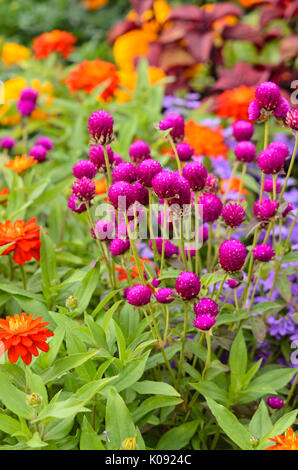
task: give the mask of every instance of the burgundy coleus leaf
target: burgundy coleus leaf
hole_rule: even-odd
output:
[[[267,26],[270,22],[276,19],[283,18],[284,14],[284,10],[281,8],[269,6],[267,6],[261,9],[260,18],[260,26],[262,29]]]
[[[223,39],[243,40],[252,42],[256,45],[260,47],[263,45],[263,38],[256,29],[248,25],[239,23],[234,26],[227,27],[223,30],[222,35]]]
[[[289,3],[291,4],[286,8],[285,13],[285,18],[290,19],[296,17],[298,14],[298,1],[296,0]],[[297,18],[296,19],[297,21]]]
[[[135,22],[126,20],[120,22],[115,24],[110,30],[108,34],[108,40],[109,44],[113,44],[119,36],[120,36],[132,30],[137,28],[138,26]]]
[[[225,2],[218,4],[214,5],[214,9],[209,12],[208,12],[210,19],[212,22],[217,20],[228,15],[237,16],[235,17],[240,17],[243,15],[243,11],[240,7],[229,2]]]
[[[203,16],[204,12],[203,10],[196,6],[190,5],[186,5],[175,8],[172,9],[169,16],[169,20],[177,20],[190,21],[194,21],[196,22],[201,20]]]
[[[163,30],[159,38],[159,42],[162,44],[167,44],[182,40],[187,32],[188,31],[193,28],[192,24],[188,24],[184,22],[176,21],[172,27],[168,27]]]
[[[154,42],[149,45],[149,49],[148,51],[147,58],[149,65],[157,67],[159,67],[160,62],[160,58],[162,51],[162,47],[160,43]]]
[[[177,45],[171,45],[173,46],[168,46],[164,48],[161,54],[159,66],[165,71],[169,70],[171,68],[178,67],[186,67],[194,65],[196,63],[196,59],[185,49]]]
[[[202,34],[201,32],[191,31],[185,35],[185,41],[188,49],[192,55],[197,61],[201,62],[205,62],[209,61],[211,54],[213,43],[214,38],[213,36],[213,32],[207,32]]]
[[[296,58],[298,55],[298,35],[291,35],[286,37],[281,41],[280,48],[280,52],[282,59],[286,61],[286,60]]]
[[[219,78],[217,82],[211,87],[215,90],[225,90],[234,88],[242,85],[251,86],[255,86],[264,81],[268,80],[270,74],[270,70],[257,70],[248,64],[244,62],[239,62],[231,69],[222,69],[219,74]]]
[[[152,8],[154,1],[155,0],[131,0],[131,3],[133,8],[137,13],[140,17],[145,11],[152,9]]]

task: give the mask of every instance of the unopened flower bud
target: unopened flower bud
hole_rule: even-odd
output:
[[[35,393],[33,393],[31,394],[26,396],[26,400],[27,404],[31,407],[35,407],[39,406],[42,402],[42,398],[39,394]]]
[[[74,296],[69,296],[66,301],[66,307],[72,310],[76,309],[78,305],[78,298]]]
[[[136,450],[137,448],[136,438],[127,438],[122,442],[121,446],[121,450]]]

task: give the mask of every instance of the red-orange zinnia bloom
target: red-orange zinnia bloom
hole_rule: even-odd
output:
[[[3,343],[6,351],[8,351],[8,358],[11,363],[16,363],[20,355],[24,363],[28,365],[32,360],[32,355],[36,357],[39,355],[38,349],[45,352],[49,351],[49,346],[46,342],[47,338],[52,336],[55,334],[45,327],[50,324],[47,322],[41,323],[42,317],[38,317],[37,319],[33,319],[34,314],[32,313],[28,315],[22,311],[21,315],[6,316],[6,319],[0,319],[0,339]]]
[[[28,157],[24,154],[20,156],[17,156],[13,159],[8,160],[8,161],[4,166],[7,168],[9,168],[17,173],[21,173],[31,167],[38,163],[38,161],[31,156]]]
[[[222,93],[216,98],[217,114],[219,117],[226,118],[233,118],[236,120],[248,120],[248,107],[251,101],[255,99],[255,88],[242,85],[242,86],[235,88],[231,90],[227,90]]]
[[[286,432],[285,430],[285,435],[279,435],[274,438],[270,438],[268,439],[274,442],[278,444],[267,448],[265,449],[268,450],[298,450],[298,434],[296,437],[292,428],[290,427]]]
[[[36,218],[33,218],[26,222],[22,220],[16,220],[13,224],[10,220],[6,220],[3,224],[0,222],[0,246],[12,243],[1,255],[6,255],[12,252],[14,252],[13,260],[20,265],[24,265],[25,262],[35,258],[38,262],[40,259],[40,248],[41,244],[40,239],[40,227],[36,225]]]
[[[229,191],[232,191],[239,192],[240,186],[241,181],[240,178],[234,177],[231,179],[232,178],[225,179],[221,179],[220,183],[221,189],[221,193],[224,194],[229,188]],[[248,193],[248,191],[244,188],[242,188],[241,193],[243,195],[249,194]]]
[[[8,188],[4,188],[3,190],[0,190],[0,198],[9,194],[9,192]],[[0,199],[0,204],[5,204],[7,201],[7,199]]]
[[[221,131],[221,128],[213,129],[209,127],[202,125],[198,124],[191,120],[186,122],[185,129],[185,139],[195,151],[195,155],[200,155],[212,157],[217,157],[222,156],[227,158],[228,147],[225,145],[224,140],[225,138]]]
[[[124,268],[116,266],[115,269],[115,270],[119,272],[118,278],[120,281],[128,278],[128,276],[127,272]],[[130,274],[133,279],[139,276],[139,274],[138,269],[136,264],[134,264],[131,269],[131,270]],[[142,270],[144,270],[144,266],[143,262],[151,262],[149,259],[145,258],[141,258],[140,263]],[[134,257],[132,257],[130,262],[134,262],[135,261]]]
[[[45,59],[53,52],[57,52],[61,54],[63,58],[68,58],[71,52],[73,52],[75,48],[74,45],[77,39],[74,35],[66,31],[58,30],[52,30],[54,31],[44,33],[34,39],[32,48],[33,48],[35,54],[35,58],[40,59]]]

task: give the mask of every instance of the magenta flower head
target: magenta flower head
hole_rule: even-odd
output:
[[[284,405],[284,400],[280,398],[273,396],[269,397],[268,396],[267,402],[268,406],[269,406],[273,409],[281,409]]]
[[[254,206],[253,207],[253,212],[255,217],[261,220],[266,221],[275,216],[276,213],[279,206],[278,201],[272,201],[269,198],[263,199],[261,204],[259,200],[255,202]]]
[[[275,253],[271,246],[267,244],[258,244],[260,245],[256,245],[256,246],[252,251],[254,259],[258,260],[262,262],[267,262],[271,261],[274,257]]]
[[[222,212],[223,205],[219,197],[214,194],[210,193],[206,193],[201,196],[198,201],[203,207],[203,221],[206,222],[213,222],[219,218]]]
[[[17,106],[19,113],[23,116],[30,116],[35,109],[36,107],[36,103],[32,101],[26,100],[22,100],[20,99],[17,104]]]
[[[38,98],[38,92],[35,90],[30,88],[26,88],[22,90],[20,96],[20,100],[29,101],[36,103]]]
[[[258,119],[260,117],[261,113],[261,108],[256,100],[254,100],[250,102],[248,109],[248,114],[249,120],[254,121]]]
[[[217,177],[211,173],[209,173],[207,179],[205,183],[204,190],[205,192],[209,192],[215,194],[219,191],[219,182]]]
[[[285,209],[282,213],[283,218],[285,218],[294,208],[292,204],[290,203],[289,202]]]
[[[140,164],[137,168],[137,177],[141,184],[142,184],[146,187],[152,188],[152,181],[155,175],[161,172],[162,168],[161,164],[157,161],[152,159],[147,159],[140,163]]]
[[[137,177],[136,174],[136,168],[132,163],[128,162],[123,162],[118,165],[117,165],[113,171],[112,175],[113,181],[125,181],[129,183],[133,183],[135,182]]]
[[[289,150],[287,145],[282,142],[271,142],[268,146],[267,148],[271,150],[273,149],[285,159],[289,156]]]
[[[130,288],[126,296],[127,301],[130,305],[137,306],[135,307],[143,306],[149,303],[151,298],[151,291],[149,287],[141,284],[136,284]]]
[[[99,173],[104,173],[107,171],[106,166],[103,147],[100,145],[94,145],[90,148],[89,152],[89,156],[90,160],[94,165]],[[109,146],[106,147],[109,163],[111,166],[114,162],[114,154],[112,148]]]
[[[148,189],[144,187],[141,183],[137,181],[133,186],[135,188],[136,194],[136,200],[141,204],[146,206],[149,202],[149,194]]]
[[[3,137],[0,141],[2,149],[6,149],[10,150],[11,149],[16,145],[16,141],[12,138],[8,136],[7,137]]]
[[[241,225],[245,219],[245,211],[241,205],[237,203],[230,203],[223,207],[222,212],[222,216],[226,224],[231,227],[237,227]]]
[[[152,158],[151,157],[151,153],[149,145],[146,141],[139,140],[132,143],[129,149],[129,156],[133,163],[137,165],[146,159]]]
[[[176,197],[173,198],[168,200],[169,207],[174,205],[177,204],[180,206],[179,213],[181,208],[182,209],[184,205],[189,205],[191,201],[191,197],[190,184],[188,180],[178,174],[177,173],[177,178]]]
[[[293,108],[289,111],[288,112],[286,118],[286,123],[293,131],[297,132],[298,130],[298,108]]]
[[[273,148],[268,147],[259,154],[257,159],[257,163],[261,171],[265,174],[275,174],[279,172],[283,167],[285,163],[285,159],[282,153],[278,152]]]
[[[120,181],[113,183],[109,190],[108,195],[111,203],[115,209],[119,208],[123,210],[127,210],[136,200],[136,191],[134,187],[128,183],[124,181]]]
[[[52,150],[54,146],[54,145],[51,139],[45,136],[42,136],[38,138],[36,142],[36,145],[41,145],[47,149],[48,150]]]
[[[234,150],[235,155],[237,160],[243,162],[249,163],[253,161],[256,157],[256,150],[255,146],[252,142],[248,141],[240,141],[242,142],[238,142]]]
[[[286,119],[287,114],[290,110],[290,106],[288,102],[284,97],[280,97],[278,104],[273,113],[274,115],[277,119],[282,119],[282,120]]]
[[[167,259],[174,255],[177,255],[179,252],[178,248],[172,243],[168,240],[165,240],[164,256],[166,260]],[[163,239],[161,238],[156,238],[155,240],[156,242],[157,250],[160,255],[162,254],[162,249]],[[152,250],[152,242],[153,241],[149,240],[149,245]]]
[[[114,121],[111,115],[107,111],[99,110],[92,113],[88,120],[88,130],[95,143],[99,144],[104,145],[111,143],[114,139],[114,133],[113,129]]]
[[[184,132],[185,128],[184,119],[181,115],[174,113],[170,113],[165,116],[163,120],[159,122],[159,129],[163,131],[165,131],[171,129],[170,133],[169,133],[175,143],[178,143],[183,141],[184,137]]]
[[[264,183],[264,191],[269,193],[273,193],[273,180],[272,178],[270,179],[266,179]],[[277,181],[276,182],[276,193],[279,193],[281,190],[281,183]]]
[[[175,288],[177,292],[182,298],[184,300],[190,300],[194,298],[199,294],[201,285],[200,281],[197,275],[192,272],[186,271],[180,273],[176,280],[175,284]]]
[[[254,127],[252,123],[248,121],[242,120],[238,121],[236,121],[233,125],[233,134],[235,139],[240,142],[241,141],[248,141],[252,138],[254,131]]]
[[[241,281],[237,281],[233,279],[231,279],[227,281],[228,286],[233,289],[237,288],[241,283]]]
[[[118,154],[112,151],[113,153],[113,165],[116,166],[120,164],[121,163],[123,163],[123,161],[122,157]]]
[[[231,273],[239,271],[243,268],[245,262],[246,254],[246,249],[245,245],[237,240],[231,239],[227,240],[220,245],[219,252],[219,262],[223,270],[227,272]]]
[[[157,196],[162,199],[166,199],[173,198],[177,193],[177,185],[178,177],[177,173],[167,170],[163,170],[155,175],[152,181],[152,187]]]
[[[194,304],[194,313],[197,315],[205,315],[207,314],[213,316],[217,316],[219,313],[219,309],[218,305],[215,301],[210,298],[203,298],[198,301],[198,302]]]
[[[90,201],[94,198],[96,193],[95,188],[95,182],[90,179],[86,177],[84,177],[80,179],[77,179],[74,183],[72,187],[73,194],[81,201]]]
[[[152,279],[152,283],[151,283],[153,288],[156,288],[160,285],[161,281],[157,280],[159,279],[155,277]]]
[[[197,328],[201,330],[206,331],[210,330],[214,325],[216,322],[216,317],[212,315],[208,314],[204,314],[202,315],[197,315],[193,322],[193,325]]]
[[[257,86],[255,93],[255,97],[260,107],[265,109],[268,111],[272,111],[278,106],[280,99],[280,88],[273,82],[268,81],[264,82]]]
[[[85,176],[86,177],[90,179],[94,178],[96,174],[96,168],[92,162],[88,160],[80,160],[74,165],[73,169],[73,173],[74,177],[80,179]]]
[[[177,153],[180,161],[189,161],[192,157],[194,154],[194,150],[189,144],[185,142],[182,142],[176,145],[176,147]]]
[[[113,256],[118,256],[123,254],[130,249],[130,242],[128,238],[124,239],[120,238],[117,237],[112,240],[109,246],[109,250]]]
[[[40,145],[35,145],[34,148],[33,146],[29,152],[29,155],[33,157],[40,162],[44,161],[46,159],[47,153],[47,149],[44,147]]]
[[[98,239],[102,241],[106,241],[111,240],[114,234],[114,224],[111,222],[107,220],[102,219],[97,221],[96,221],[94,225],[95,229],[91,228],[91,233],[93,238]]]
[[[173,289],[171,288],[162,288],[160,289],[154,293],[154,296],[159,303],[164,304],[168,304],[174,301],[174,298],[172,298],[173,293]]]
[[[206,169],[203,165],[198,162],[194,161],[195,162],[190,162],[185,165],[182,171],[182,176],[188,180],[190,184],[191,189],[194,191],[199,191],[203,189],[205,185],[208,175],[208,173]]]
[[[68,207],[74,212],[79,214],[86,211],[87,209],[86,204],[82,202],[73,194],[72,194],[68,201]]]

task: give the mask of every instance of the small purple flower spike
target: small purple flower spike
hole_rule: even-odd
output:
[[[112,239],[114,234],[114,224],[111,222],[107,220],[102,219],[97,221],[94,223],[95,229],[91,228],[91,233],[93,238],[98,239],[102,241],[108,241]]]
[[[231,273],[239,271],[243,268],[245,262],[246,254],[246,249],[245,245],[237,240],[231,239],[227,240],[220,245],[219,252],[219,262],[223,270],[227,272]]]
[[[74,165],[73,169],[73,173],[74,177],[80,179],[84,177],[84,176],[90,179],[94,178],[96,174],[96,168],[92,162],[88,160],[80,160]]]
[[[145,206],[149,204],[149,194],[148,189],[144,187],[141,183],[137,181],[133,186],[135,188],[136,194],[136,200],[141,204]]]
[[[175,197],[177,193],[177,183],[178,177],[177,173],[167,170],[163,170],[154,176],[152,183],[152,187],[157,196],[162,199],[167,199]]]
[[[41,145],[47,149],[48,150],[52,150],[54,146],[54,145],[51,139],[45,136],[42,136],[38,138],[36,142],[36,145]]]
[[[136,191],[133,186],[128,183],[124,181],[120,181],[113,183],[109,190],[108,195],[111,203],[115,209],[119,208],[123,210],[127,210],[136,200]]]
[[[150,287],[139,284],[132,286],[129,290],[126,296],[127,301],[130,305],[137,306],[135,307],[143,306],[149,303],[151,298],[151,292]]]
[[[264,82],[257,86],[255,93],[255,97],[260,107],[265,109],[268,111],[273,111],[278,105],[280,101],[280,88],[273,82],[268,81]]]
[[[257,163],[260,169],[263,173],[268,175],[271,174],[275,174],[279,172],[284,166],[285,162],[285,156],[284,152],[280,151],[276,148],[269,146],[259,154],[257,158]]]
[[[297,132],[298,130],[298,108],[293,108],[289,111],[288,112],[286,118],[286,123],[293,131]]]
[[[175,284],[175,288],[177,292],[182,298],[184,300],[190,300],[194,298],[199,294],[201,285],[200,281],[197,275],[192,272],[186,271],[180,273],[176,280]]]
[[[255,100],[254,100],[250,102],[248,109],[248,116],[250,121],[254,121],[258,119],[260,117],[261,113],[261,109],[257,101]]]
[[[210,193],[206,193],[201,196],[198,201],[203,207],[203,221],[206,222],[213,222],[219,218],[222,212],[223,205],[219,197],[214,194]]]
[[[118,256],[123,254],[127,251],[128,251],[130,247],[130,243],[129,239],[116,238],[112,240],[109,246],[109,250],[113,256]]]
[[[238,121],[236,121],[233,125],[233,134],[235,139],[240,142],[241,141],[248,141],[252,138],[254,131],[254,127],[252,123],[248,121],[242,120]]]
[[[260,245],[256,245],[256,246],[252,251],[254,259],[258,260],[262,262],[268,262],[272,260],[275,256],[275,253],[271,246],[267,244],[258,244]]]
[[[133,183],[135,182],[137,177],[136,174],[136,168],[132,163],[128,162],[123,162],[116,166],[112,174],[113,181],[125,181],[129,183]]]
[[[239,226],[244,222],[245,218],[245,211],[241,205],[237,203],[230,203],[222,208],[222,216],[224,220],[227,225],[234,228]]]
[[[201,164],[199,162],[193,161],[195,162],[190,162],[185,165],[182,171],[182,176],[189,181],[191,189],[194,191],[199,191],[203,189],[205,185],[208,175],[207,169]]]
[[[215,301],[210,298],[206,298],[199,299],[199,302],[195,303],[194,306],[194,313],[197,315],[205,315],[207,314],[213,316],[217,316],[219,313],[219,309],[218,305]]]
[[[6,149],[10,150],[11,149],[16,145],[16,141],[12,138],[8,136],[6,137],[4,137],[0,140],[2,149]]]
[[[144,185],[146,187],[151,188],[152,186],[152,181],[155,175],[161,172],[162,168],[161,164],[157,161],[152,159],[147,159],[140,163],[140,164],[137,168],[137,178],[139,179],[140,183]]]
[[[88,201],[92,200],[95,196],[96,193],[95,188],[95,183],[91,179],[84,177],[75,181],[72,187],[73,193],[80,201]]]
[[[267,199],[263,199],[261,204],[259,200],[254,203],[253,210],[254,216],[259,219],[264,221],[268,220],[274,216],[275,216],[277,210],[279,206],[278,201],[271,201],[270,199],[266,198]]]
[[[29,155],[33,157],[40,162],[44,161],[46,159],[47,153],[47,149],[41,145],[35,145],[34,148],[33,146],[29,152]]]
[[[216,322],[216,317],[212,315],[206,314],[202,314],[204,315],[199,315],[194,319],[193,324],[195,327],[201,330],[206,331],[210,330],[214,325]]]
[[[164,256],[166,260],[167,259],[174,255],[177,255],[179,252],[178,248],[172,243],[168,240],[165,240]],[[157,250],[160,255],[162,254],[162,249],[163,239],[161,238],[156,238],[155,240],[156,242]],[[152,242],[153,241],[149,240],[149,245],[152,250]]]
[[[87,210],[86,205],[86,204],[80,201],[79,200],[74,194],[72,194],[68,201],[68,207],[74,212],[79,214],[86,211]]]
[[[178,144],[177,143],[176,148],[179,160],[182,161],[190,161],[194,154],[194,150],[188,143],[182,142]]]
[[[184,130],[185,126],[183,117],[178,114],[174,113],[168,113],[164,118],[159,124],[159,129],[165,131],[171,129],[170,133],[169,133],[175,143],[178,143],[183,141],[184,137]]]
[[[290,110],[290,106],[288,102],[284,97],[280,97],[279,103],[278,104],[273,113],[276,118],[278,119],[282,119],[282,120],[286,119],[287,114]]]
[[[99,173],[104,173],[107,171],[106,166],[103,147],[100,145],[94,145],[90,148],[89,152],[89,156],[90,160],[94,165]],[[113,165],[114,161],[114,154],[112,148],[109,146],[106,147],[109,162],[111,167]]]
[[[210,173],[207,178],[206,183],[205,181],[204,191],[207,192],[215,194],[218,193],[219,189],[219,182],[217,177],[211,173]]]
[[[173,289],[171,288],[162,288],[160,289],[154,293],[154,296],[158,302],[164,304],[168,304],[174,301],[174,298],[172,298],[173,293]]]
[[[264,183],[264,191],[269,193],[273,193],[273,179],[266,179]],[[277,181],[276,182],[276,193],[280,193],[281,189],[281,183]]]
[[[242,162],[249,163],[255,160],[256,156],[256,150],[255,146],[252,142],[248,141],[240,141],[242,142],[238,142],[234,150],[235,155],[237,160]]]
[[[129,149],[129,154],[130,158],[135,165],[139,165],[140,163],[146,159],[152,158],[151,157],[151,151],[148,143],[144,141],[140,140],[139,140],[132,143]]]
[[[88,120],[88,130],[94,141],[98,144],[105,145],[111,143],[114,139],[114,133],[113,129],[114,121],[111,115],[107,111],[99,110],[92,113]]]
[[[268,396],[267,402],[268,406],[269,406],[273,409],[281,409],[284,405],[284,400],[280,398],[273,396],[269,397]]]

